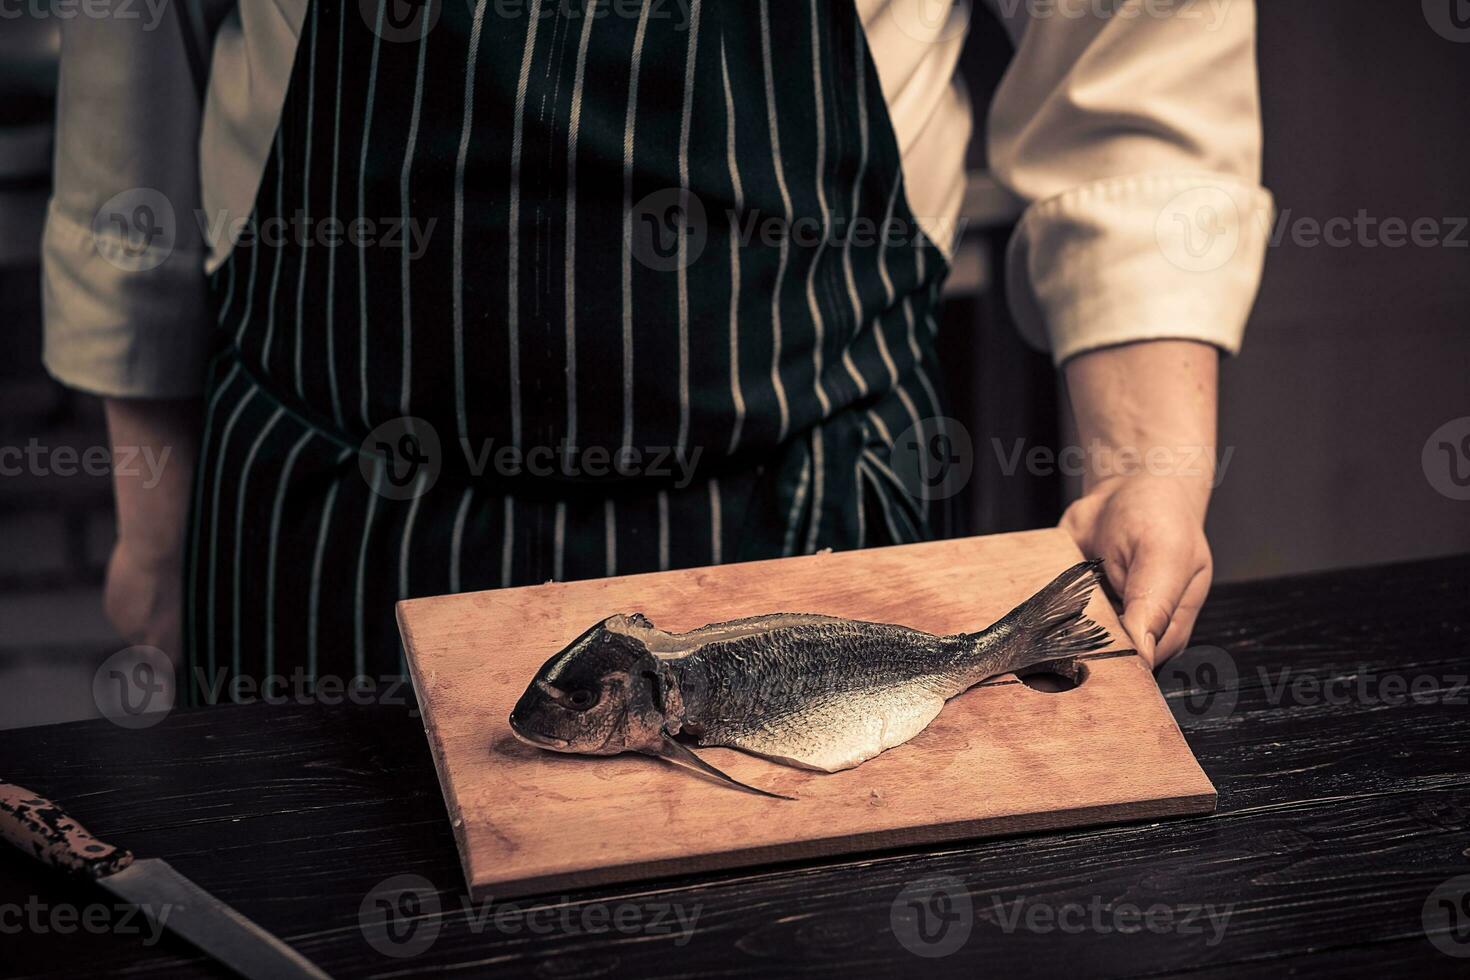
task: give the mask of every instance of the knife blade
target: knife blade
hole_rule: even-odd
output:
[[[15,784],[0,782],[0,837],[44,863],[73,876],[91,880],[235,972],[252,980],[291,978],[331,979],[327,974],[283,942],[158,859],[135,860],[131,852],[100,841],[50,800]]]

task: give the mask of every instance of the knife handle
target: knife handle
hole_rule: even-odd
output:
[[[134,862],[132,853],[100,841],[66,813],[59,805],[25,788],[0,781],[0,837],[52,867],[82,877],[97,879],[119,871]]]

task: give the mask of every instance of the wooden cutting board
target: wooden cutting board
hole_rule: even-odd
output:
[[[679,632],[722,620],[778,611],[811,612],[902,624],[940,634],[986,627],[1081,557],[1069,537],[1056,529],[834,554],[405,601],[397,609],[409,664],[471,893],[501,898],[635,879],[989,835],[1214,811],[1215,790],[1191,754],[1144,663],[1122,641],[1084,658],[1086,677],[1072,690],[1046,694],[1006,674],[953,699],[924,733],[854,769],[832,775],[792,769],[729,749],[700,750],[715,765],[746,782],[799,798],[782,802],[738,791],[662,761],[637,755],[595,758],[555,754],[515,741],[506,719],[540,664],[593,624],[614,613],[642,611],[661,627]],[[1120,640],[1126,639],[1106,598],[1095,595],[1088,612]]]

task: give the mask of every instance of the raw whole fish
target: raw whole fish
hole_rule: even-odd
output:
[[[906,627],[811,614],[779,613],[714,624],[679,635],[661,630],[641,614],[616,615],[596,625],[544,664],[510,715],[511,729],[523,742],[553,751],[598,755],[637,752],[662,757],[769,796],[720,772],[673,736],[684,734],[701,746],[731,746],[789,765],[830,772],[848,769],[914,737],[934,719],[948,699],[993,676],[1099,649],[1110,641],[1107,632],[1083,614],[1100,574],[1101,559],[1075,564],[992,626],[978,632],[939,636]]]

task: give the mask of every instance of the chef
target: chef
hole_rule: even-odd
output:
[[[45,236],[46,362],[59,381],[103,396],[113,445],[169,449],[171,463],[154,486],[116,474],[119,533],[106,584],[108,614],[131,641],[163,647],[198,677],[382,676],[402,671],[392,605],[400,598],[907,542],[937,534],[940,518],[895,470],[895,447],[945,416],[935,355],[935,309],[955,242],[973,112],[955,70],[971,14],[960,0],[200,0],[169,5],[155,22],[79,17],[65,23],[54,195]],[[1212,484],[1218,357],[1238,348],[1265,254],[1253,4],[1247,0],[1035,4],[990,0],[1017,50],[988,114],[988,159],[997,179],[1026,205],[1006,260],[1019,328],[1063,369],[1086,466],[1082,493],[1061,520],[1086,554],[1103,556],[1132,640],[1155,665],[1184,646],[1212,579],[1203,523]]]

